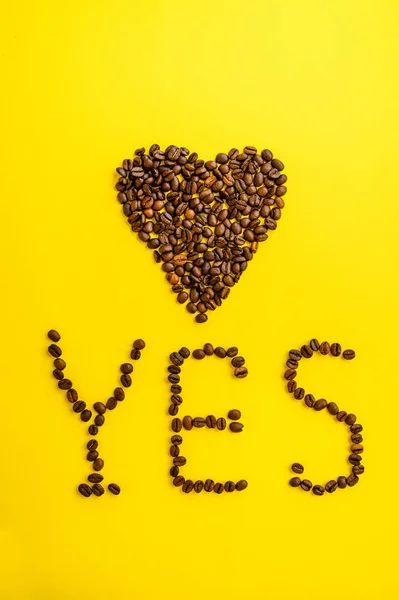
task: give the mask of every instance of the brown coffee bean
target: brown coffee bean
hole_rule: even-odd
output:
[[[139,360],[141,358],[141,354],[140,350],[133,348],[130,354],[131,359],[137,361],[135,360]]]
[[[320,411],[326,408],[327,406],[327,401],[324,399],[317,399],[315,403],[313,408],[317,411]]]
[[[193,421],[191,416],[185,416],[183,419],[183,427],[187,430],[191,430],[193,426]]]
[[[176,416],[178,414],[179,410],[179,409],[178,405],[172,404],[171,404],[168,409],[168,414],[172,416]]]
[[[291,380],[295,378],[297,374],[297,371],[292,369],[288,369],[284,374],[284,378],[287,380]]]
[[[54,342],[58,342],[61,338],[60,334],[55,330],[53,329],[47,332],[49,333],[47,334],[49,339]]]
[[[235,357],[238,353],[238,348],[236,347],[229,347],[231,348],[227,349],[226,354],[229,358],[231,358]]]
[[[133,342],[133,346],[136,350],[137,349],[141,350],[145,348],[145,344],[144,340],[140,339],[138,339]]]
[[[93,407],[96,411],[96,412],[100,414],[104,414],[106,411],[106,406],[101,402],[96,402],[93,406]]]
[[[208,320],[208,316],[205,314],[198,314],[197,316],[196,314],[195,321],[198,323],[204,323]]]
[[[132,383],[132,380],[129,374],[123,374],[120,378],[121,384],[125,387],[130,387]]]
[[[229,493],[233,492],[235,490],[235,486],[234,482],[230,481],[226,481],[224,485],[224,490]]]
[[[241,412],[237,409],[231,409],[228,414],[228,418],[232,420],[239,420],[241,417]]]
[[[178,446],[176,445],[172,445],[170,448],[170,454],[172,457],[176,457],[179,456],[180,452],[180,450]]]
[[[209,428],[215,428],[216,426],[216,417],[213,415],[208,415],[206,418],[206,426]]]
[[[351,447],[351,452],[356,454],[360,454],[363,453],[364,450],[363,445],[359,444],[353,444]]]
[[[78,401],[74,403],[73,407],[72,407],[74,412],[79,413],[81,413],[86,407],[86,403],[82,401]]]
[[[336,416],[336,419],[341,422],[343,422],[346,418],[347,414],[346,411],[339,411]]]
[[[354,424],[356,421],[356,417],[355,415],[350,413],[350,414],[347,415],[345,419],[346,424],[348,424],[350,426],[354,425]]]
[[[117,401],[123,401],[125,397],[125,393],[123,389],[119,387],[116,387],[114,391],[114,397],[115,397]]]
[[[185,479],[183,476],[179,475],[173,479],[173,484],[175,487],[179,487],[183,485],[185,481]]]
[[[294,392],[294,398],[299,400],[303,399],[305,395],[305,391],[304,388],[300,387],[298,388],[296,388]]]
[[[212,492],[214,488],[214,481],[210,479],[207,479],[204,484],[204,490],[207,492]]]
[[[88,476],[88,481],[92,483],[99,483],[103,480],[103,476],[101,474],[97,473],[93,473]]]
[[[286,365],[289,369],[296,370],[298,368],[298,364],[299,364],[297,361],[290,359],[286,361]]]
[[[310,346],[308,345],[303,345],[301,348],[301,353],[304,358],[308,358],[312,357],[313,353],[313,352]]]
[[[242,366],[244,367],[239,367],[234,370],[234,373],[235,377],[240,378],[244,378],[248,375],[248,371],[246,367]]]
[[[171,440],[172,444],[179,445],[182,443],[183,439],[180,435],[173,435],[171,438]]]
[[[194,484],[194,490],[197,494],[198,493],[202,492],[204,485],[203,481],[199,480],[197,480]]]
[[[55,358],[61,357],[60,356],[62,355],[62,351],[60,347],[55,344],[51,344],[48,348],[48,352],[51,353],[49,354]]]
[[[66,367],[66,362],[62,359],[58,358],[56,359],[55,359],[53,363],[55,368],[58,370],[63,371]]]
[[[209,343],[206,343],[204,346],[203,350],[206,355],[209,356],[213,355],[214,351],[213,345]]]
[[[363,436],[360,434],[353,434],[351,437],[351,441],[355,444],[360,444],[363,440]]]
[[[235,490],[238,491],[242,491],[247,488],[248,484],[249,483],[245,480],[239,480],[235,485]]]
[[[191,480],[187,480],[183,483],[182,488],[183,492],[186,493],[190,493],[193,491],[194,487],[194,482]]]
[[[193,426],[197,428],[201,428],[205,426],[206,425],[206,421],[205,418],[201,417],[195,417],[192,422]]]
[[[292,487],[299,487],[301,484],[301,479],[298,477],[294,477],[289,480],[289,485]]]
[[[336,357],[340,355],[341,353],[341,345],[338,343],[335,343],[331,344],[331,346],[330,351],[332,355],[332,356]]]
[[[347,485],[347,481],[346,477],[342,476],[341,476],[337,478],[338,487],[341,489],[344,489]]]
[[[105,419],[104,415],[98,414],[95,418],[95,424],[98,428],[99,427],[103,426]]]
[[[177,394],[173,394],[171,397],[171,399],[172,403],[178,406],[179,406],[182,404],[183,400],[181,396]]]
[[[217,357],[221,358],[225,358],[226,356],[226,351],[224,348],[220,347],[216,347],[214,351],[214,353]]]
[[[302,464],[298,463],[293,463],[291,467],[292,471],[298,474],[302,474],[304,472],[304,468]]]
[[[309,480],[305,479],[301,481],[300,486],[304,491],[310,491],[311,488],[312,490],[312,484]]]
[[[109,410],[114,410],[116,407],[118,403],[116,399],[117,398],[111,397],[107,400],[106,407]]]
[[[96,425],[92,424],[91,424],[88,429],[89,434],[93,436],[97,435],[98,433],[98,427]]]
[[[315,401],[315,397],[311,394],[306,394],[305,397],[305,404],[310,408],[314,407]]]
[[[354,350],[348,349],[343,352],[343,358],[347,360],[352,360],[354,359],[356,355]]]
[[[58,387],[63,390],[68,390],[72,388],[72,381],[71,381],[68,379],[61,379],[58,383]]]
[[[183,347],[179,350],[179,354],[183,359],[183,360],[188,358],[190,355],[190,350],[188,348],[184,347]]]
[[[294,380],[289,380],[287,384],[287,389],[289,393],[294,393],[297,388],[297,382]]]
[[[329,354],[330,350],[330,345],[329,343],[325,341],[320,344],[320,352],[322,355],[326,355]]]
[[[234,433],[238,433],[242,431],[244,426],[243,424],[236,421],[231,423],[230,423],[229,427],[232,432]]]
[[[80,417],[83,422],[89,422],[92,416],[92,412],[91,411],[86,409],[87,410],[83,410],[80,414]]]
[[[224,487],[222,483],[215,483],[213,490],[215,493],[220,494],[223,492]]]
[[[339,412],[339,410],[338,405],[333,402],[331,402],[327,404],[327,409],[330,414],[335,415]]]
[[[100,496],[104,494],[104,489],[100,483],[97,483],[92,486],[92,491],[95,496]]]
[[[56,369],[53,371],[53,375],[56,380],[60,380],[64,379],[64,375],[63,371],[59,370],[60,369]]]
[[[108,486],[108,490],[113,494],[115,495],[119,495],[120,493],[120,487],[118,484],[114,483],[110,483]]]
[[[133,372],[133,366],[129,363],[123,363],[120,367],[120,371],[125,374],[129,374]]]
[[[93,468],[95,471],[99,471],[103,469],[104,463],[103,459],[99,458],[95,458],[97,459],[93,462]]]
[[[245,364],[245,360],[244,358],[240,356],[235,356],[231,361],[232,366],[235,367],[240,367],[244,365]]]
[[[319,350],[320,349],[320,345],[317,339],[316,338],[312,338],[314,339],[311,339],[309,345],[313,352],[315,352]]]
[[[329,493],[333,493],[338,488],[338,484],[337,481],[333,480],[330,480],[325,486],[325,491]]]
[[[352,468],[352,473],[356,475],[363,474],[365,469],[363,465],[361,464],[357,465],[354,465]]]
[[[322,496],[324,493],[324,487],[320,485],[317,485],[313,486],[313,493],[318,496]]]
[[[175,466],[172,466],[170,470],[170,475],[174,478],[178,476],[179,472],[179,467]]]
[[[175,458],[174,456],[173,463],[174,465],[180,467],[184,466],[186,463],[186,458],[183,456],[176,456]],[[178,448],[177,445],[176,448]]]
[[[216,426],[218,430],[223,430],[225,429],[227,424],[226,425],[226,421],[224,418],[220,417],[221,418],[218,418],[216,422]]]
[[[350,427],[350,431],[355,434],[359,433],[363,430],[363,426],[360,424],[359,423],[355,423]]]
[[[169,356],[171,363],[177,366],[181,366],[184,362],[184,359],[182,355],[178,352],[174,352]]]
[[[177,417],[172,420],[172,430],[177,433],[181,431],[182,427],[182,421],[178,418]]]
[[[198,360],[202,360],[206,356],[205,352],[201,349],[195,349],[192,354],[193,358],[197,359]]]
[[[85,497],[89,497],[92,495],[92,491],[89,485],[83,483],[78,486],[78,490],[82,496],[83,495]]]
[[[356,474],[352,473],[351,473],[347,479],[347,485],[351,487],[358,483],[359,479],[359,478]]]
[[[348,459],[350,463],[354,465],[358,464],[362,461],[362,457],[358,454],[357,454],[351,453],[353,454],[350,454]]]

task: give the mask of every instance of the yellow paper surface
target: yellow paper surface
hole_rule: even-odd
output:
[[[0,596],[6,600],[150,599],[240,598],[286,600],[294,598],[395,599],[399,593],[397,562],[397,399],[398,215],[397,168],[398,157],[397,4],[391,1],[280,1],[126,2],[93,1],[56,3],[42,0],[3,5],[1,29],[1,249]],[[282,219],[223,306],[199,327],[178,303],[149,251],[131,232],[116,200],[114,169],[139,146],[183,144],[206,160],[234,146],[269,147],[285,164],[289,187]],[[250,485],[244,493],[185,495],[170,484],[167,356],[184,344],[192,350],[208,341],[221,346],[237,345],[247,361],[250,376],[241,382],[232,377],[227,360],[188,361],[182,375],[184,414],[225,416],[230,408],[240,408],[245,429],[241,435],[200,430],[184,434],[185,476],[194,478],[247,479]],[[282,376],[287,352],[315,336],[357,350],[354,362],[318,356],[300,364],[299,380],[307,390],[357,414],[364,426],[365,472],[358,486],[319,498],[288,487],[291,462],[300,461],[313,484],[349,473],[347,429],[325,413],[318,414],[288,396]],[[147,344],[125,402],[109,415],[99,438],[106,480],[121,484],[121,496],[84,499],[75,490],[89,472],[85,459],[86,427],[73,412],[51,376],[52,360],[47,354],[46,330],[53,327],[60,330],[68,375],[87,404],[108,399],[118,381],[118,365],[128,359],[132,341],[141,336]]]

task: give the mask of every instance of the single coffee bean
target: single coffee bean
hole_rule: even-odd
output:
[[[66,367],[66,363],[63,359],[59,358],[56,358],[53,363],[55,368],[61,371],[63,371]]]
[[[129,374],[133,372],[133,366],[129,363],[123,363],[120,367],[120,371],[125,374]]]
[[[106,404],[106,408],[109,410],[114,410],[116,407],[118,402],[117,402],[116,398],[113,397],[109,397]]]
[[[305,479],[301,481],[300,486],[304,491],[310,491],[311,487],[312,489],[312,484],[309,480]]]
[[[191,480],[186,480],[183,484],[182,489],[184,493],[190,493],[193,491],[194,487],[194,482]]]
[[[192,416],[185,416],[183,419],[183,427],[187,430],[191,430],[193,426]]]
[[[222,493],[224,488],[223,484],[218,482],[219,483],[215,483],[213,490],[215,493],[220,494]]]
[[[187,359],[190,355],[190,350],[188,348],[184,347],[182,347],[179,351],[179,353],[178,353],[183,359]]]
[[[297,382],[294,380],[289,380],[287,384],[287,389],[289,393],[294,393],[297,388]]]
[[[201,417],[195,417],[192,422],[193,426],[197,428],[201,428],[205,426],[206,425],[206,421],[205,418]]]
[[[95,496],[100,496],[104,494],[104,489],[100,483],[97,483],[92,486],[92,491]]]
[[[331,493],[332,493],[337,490],[338,485],[337,481],[333,480],[330,480],[325,486],[325,488],[326,492]]]
[[[365,469],[363,465],[361,464],[357,465],[354,465],[352,468],[352,472],[356,475],[363,474]]]
[[[341,476],[337,478],[338,487],[341,489],[344,489],[347,485],[347,481],[346,477],[342,476]]]
[[[324,493],[324,487],[320,485],[317,485],[313,486],[313,493],[318,496],[322,496]]]
[[[241,417],[241,412],[237,409],[231,409],[228,414],[228,418],[232,420],[239,420]]]
[[[173,484],[175,487],[179,487],[183,485],[185,481],[185,479],[183,476],[179,475],[173,479]]]
[[[196,493],[200,493],[203,489],[204,488],[204,484],[203,481],[199,480],[197,480],[194,484],[194,490]]]
[[[294,360],[298,362],[301,360],[302,356],[301,352],[293,349],[289,351],[289,355],[290,359]]]
[[[301,479],[298,477],[294,477],[290,479],[289,484],[292,487],[299,487],[301,484]]]
[[[343,352],[343,358],[347,360],[352,360],[354,359],[356,355],[354,350],[348,349]]]
[[[173,463],[174,465],[180,467],[184,466],[186,463],[186,458],[183,456],[176,456],[175,458],[174,456]],[[178,448],[177,445],[176,448]]]
[[[289,369],[295,370],[297,369],[299,364],[297,361],[290,359],[286,361],[286,365],[288,368]]]
[[[212,492],[214,488],[214,481],[210,479],[207,479],[204,484],[204,490],[207,492]]]
[[[327,404],[327,409],[330,414],[335,415],[339,412],[339,410],[338,405],[333,402],[331,402]]]
[[[232,366],[235,367],[240,367],[244,365],[245,363],[245,358],[241,356],[235,356],[231,361]]]
[[[350,426],[354,425],[354,424],[356,421],[356,416],[353,414],[348,414],[346,417],[345,422]]]
[[[182,443],[183,439],[180,435],[173,435],[171,438],[171,440],[172,444],[179,445]]]
[[[351,441],[355,444],[360,444],[363,440],[363,438],[361,434],[352,434],[351,439]]]
[[[144,340],[140,339],[138,339],[133,342],[133,346],[136,350],[137,349],[141,350],[145,348],[145,344]]]
[[[61,338],[60,334],[55,330],[53,329],[47,332],[49,333],[47,334],[49,339],[54,342],[58,342]]]
[[[214,351],[214,353],[217,357],[221,358],[225,358],[226,356],[226,351],[224,348],[220,347],[216,347]]]
[[[174,478],[178,476],[179,472],[179,467],[175,466],[172,466],[170,470],[170,475]]]
[[[351,452],[356,454],[360,454],[363,453],[364,447],[363,449],[363,445],[359,444],[353,444],[351,447]]]
[[[123,374],[120,378],[121,384],[125,387],[130,387],[132,383],[132,380],[129,374]]]
[[[238,353],[238,348],[236,347],[231,347],[227,349],[226,354],[229,358],[231,358],[235,357]]]
[[[174,384],[172,386],[171,384],[170,391],[174,394],[180,394],[182,391],[182,387],[180,385]]]
[[[63,371],[59,370],[60,369],[56,369],[53,371],[53,375],[56,380],[60,380],[64,379],[64,375]]]
[[[120,486],[115,483],[110,483],[108,486],[108,490],[113,494],[115,495],[119,495],[120,493]]]
[[[216,422],[216,426],[218,430],[224,430],[226,427],[226,421],[223,417],[219,417]]]
[[[326,355],[329,354],[330,350],[330,345],[329,343],[325,341],[320,344],[320,352],[322,355]]]
[[[167,369],[169,373],[174,374],[180,374],[181,372],[181,368],[177,366],[173,365],[169,365]]]
[[[94,451],[97,449],[98,445],[98,441],[94,439],[92,439],[88,441],[86,446],[89,451]]]
[[[93,473],[88,476],[88,481],[92,483],[99,483],[103,480],[103,476],[101,474],[97,473]]]
[[[314,339],[311,339],[309,345],[312,350],[313,351],[315,352],[319,350],[320,349],[320,345],[317,339],[316,338],[312,338]]]
[[[71,381],[68,379],[61,379],[58,383],[58,387],[63,390],[68,390],[72,388],[72,381]]]
[[[80,414],[80,417],[83,422],[89,422],[92,416],[92,412],[91,411],[86,409],[87,410],[83,410]]]
[[[116,387],[114,391],[114,397],[115,397],[117,401],[123,401],[125,397],[125,393],[123,389],[119,387]]]
[[[284,374],[284,378],[287,380],[290,380],[295,379],[296,375],[297,375],[297,371],[292,369],[288,369]]]
[[[360,424],[359,423],[355,423],[350,427],[350,431],[355,434],[359,433],[363,430],[363,426]]]
[[[343,422],[346,418],[347,414],[346,411],[339,411],[336,416],[336,418],[339,422]]]
[[[226,481],[224,485],[224,490],[229,493],[233,492],[235,490],[235,486],[234,482],[230,481]]]
[[[197,314],[195,318],[195,321],[198,323],[204,323],[208,320],[208,316],[207,315],[202,313],[203,314]]]
[[[304,358],[308,358],[312,357],[313,353],[313,352],[310,346],[308,345],[303,345],[301,348],[301,353]]]
[[[236,422],[232,422],[229,426],[230,430],[235,433],[238,433],[242,431],[244,426],[242,423]]]
[[[358,454],[351,453],[348,459],[350,463],[354,465],[358,464],[362,461],[362,457]]]
[[[214,349],[212,344],[208,343],[207,342],[204,346],[203,350],[204,352],[207,356],[211,356],[214,352]]]
[[[305,394],[305,392],[304,388],[300,387],[294,391],[294,398],[299,400],[304,398]]]
[[[335,343],[331,344],[331,346],[330,351],[332,355],[332,356],[336,357],[340,355],[341,353],[341,345],[338,343]]]
[[[99,458],[98,458],[94,461],[93,465],[93,469],[96,471],[99,471],[103,469],[104,463],[103,459]]]
[[[178,406],[179,406],[182,404],[183,400],[181,396],[177,394],[173,394],[171,397],[171,399],[172,403]]]
[[[60,356],[62,355],[62,351],[60,347],[55,344],[51,344],[48,348],[48,352],[51,353],[49,354],[55,358],[61,357]]]
[[[247,488],[248,484],[246,480],[240,480],[236,483],[235,487],[236,491],[242,491]]]
[[[104,424],[105,420],[105,419],[104,415],[98,414],[95,418],[95,425],[99,427],[100,427]]]
[[[359,479],[359,478],[356,474],[352,473],[351,473],[347,479],[347,485],[351,487],[358,483]]]
[[[179,418],[175,417],[172,421],[172,430],[177,433],[181,431],[182,427],[182,422]]]
[[[302,474],[304,472],[304,468],[302,464],[298,463],[293,463],[291,467],[292,471],[298,474]]]
[[[248,375],[248,371],[246,367],[242,366],[244,367],[239,367],[234,370],[234,373],[235,377],[240,378],[244,378]]]
[[[82,496],[83,495],[85,497],[89,497],[92,495],[92,491],[89,485],[83,483],[79,485],[78,490]]]
[[[93,407],[96,411],[96,412],[100,414],[104,414],[106,411],[106,406],[101,402],[96,402],[93,406]]]
[[[209,428],[215,428],[216,426],[216,417],[213,415],[208,415],[206,418],[206,426]]]
[[[176,416],[178,413],[179,409],[178,405],[174,404],[171,404],[168,409],[168,411],[169,415],[174,416]]]
[[[82,401],[78,401],[74,403],[73,407],[72,407],[74,412],[79,413],[81,413],[86,407],[86,403]]]
[[[314,407],[315,401],[315,397],[311,394],[306,394],[305,399],[305,404],[310,408]]]
[[[198,360],[202,360],[206,356],[205,352],[201,349],[197,349],[192,352],[193,358],[194,358]]]
[[[170,359],[171,363],[177,366],[181,366],[184,362],[184,359],[182,355],[178,352],[172,352],[174,353],[170,354]]]
[[[176,457],[179,456],[180,452],[179,446],[175,445],[172,445],[170,448],[170,454],[172,457]]]
[[[141,351],[137,349],[133,348],[130,353],[130,355],[131,359],[136,361],[140,359],[141,357]]]
[[[93,436],[97,435],[98,433],[98,427],[96,425],[92,424],[91,424],[88,429],[88,433]]]

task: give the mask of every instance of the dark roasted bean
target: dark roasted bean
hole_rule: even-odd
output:
[[[95,425],[98,427],[100,427],[104,424],[105,420],[105,419],[104,415],[100,414],[97,414],[94,421],[95,421]]]
[[[320,352],[322,355],[326,355],[329,354],[330,350],[330,345],[329,343],[325,341],[320,344]]]
[[[178,476],[179,472],[179,467],[175,466],[172,466],[170,470],[170,475],[174,478]]]
[[[343,358],[347,360],[351,360],[355,358],[356,355],[354,350],[348,349],[343,352]]]
[[[227,349],[226,354],[229,358],[231,358],[235,357],[238,353],[238,348],[236,347],[229,347],[231,348]]]
[[[54,360],[54,367],[59,370],[62,371],[66,368],[66,363],[63,359],[59,358],[58,358]]]
[[[179,475],[173,479],[173,484],[175,487],[179,487],[183,485],[185,481],[185,479],[183,476]]]
[[[210,479],[207,479],[204,484],[204,490],[207,492],[212,492],[214,488],[214,481]]]
[[[194,482],[191,480],[185,480],[185,481],[182,486],[182,489],[184,493],[190,493],[193,491],[194,487]]]
[[[246,480],[239,480],[235,485],[235,490],[238,491],[242,491],[247,488],[248,484]]]
[[[60,380],[64,379],[64,375],[63,371],[59,370],[60,369],[56,369],[53,371],[53,375],[55,379]]]
[[[313,405],[314,410],[319,411],[320,411],[326,408],[327,406],[327,401],[324,399],[318,399],[317,401],[316,399],[314,406]]]
[[[88,497],[92,495],[92,490],[89,485],[83,483],[79,485],[78,490],[82,496],[83,495],[84,497]]]
[[[215,483],[213,490],[215,493],[220,494],[223,492],[224,487],[222,483]]]
[[[294,394],[295,399],[296,399],[300,400],[304,398],[305,394],[305,392],[304,388],[300,387],[295,389]]]
[[[286,365],[289,369],[296,370],[298,367],[298,362],[294,360],[290,359],[286,361]]]
[[[99,483],[97,483],[92,486],[92,491],[95,496],[100,496],[104,494],[104,490],[103,486]]]
[[[312,484],[309,480],[305,479],[301,481],[300,486],[304,491],[310,491],[311,487],[312,489]]]
[[[297,388],[297,382],[294,380],[289,380],[287,384],[287,389],[289,393],[294,393]]]
[[[140,339],[138,339],[133,342],[133,346],[136,350],[137,349],[141,350],[145,348],[145,344],[144,340]]]
[[[61,338],[60,334],[55,330],[53,329],[47,332],[49,333],[47,334],[49,339],[54,342],[58,342]]]
[[[336,357],[340,355],[341,353],[341,345],[338,343],[335,343],[331,344],[331,346],[330,351],[332,355],[332,356]]]
[[[79,413],[83,412],[84,411],[86,407],[86,403],[82,401],[78,401],[74,403],[73,407],[72,407],[74,412]]]
[[[313,353],[313,352],[310,346],[308,345],[303,345],[301,348],[301,353],[303,357],[308,358],[312,357]]]
[[[244,426],[243,424],[236,421],[231,423],[230,423],[229,427],[232,432],[237,433],[241,432],[242,431]]]
[[[206,421],[205,418],[201,417],[195,417],[192,422],[193,426],[197,428],[201,428],[205,426],[206,425]]]
[[[108,490],[113,494],[115,495],[119,495],[120,493],[120,486],[115,483],[110,483],[108,486]]]
[[[172,445],[170,448],[170,454],[172,457],[176,457],[179,456],[180,452],[180,450],[178,446],[176,445]]]
[[[325,486],[325,491],[329,493],[333,493],[337,489],[338,485],[337,481],[333,480],[330,480]]]
[[[206,426],[209,428],[215,428],[216,426],[216,417],[213,415],[208,415],[206,418]]]
[[[300,352],[297,350],[290,350],[289,355],[290,359],[294,360],[298,362],[301,360],[302,356],[301,352]]]
[[[221,347],[216,347],[214,351],[214,353],[217,357],[221,358],[225,358],[226,356],[226,351]]]
[[[228,418],[232,420],[239,420],[241,417],[241,412],[237,409],[231,409],[228,413]]]
[[[346,424],[350,425],[348,426],[352,426],[354,425],[356,421],[356,417],[355,415],[350,413],[350,414],[347,415],[345,419]]]
[[[96,425],[92,424],[91,424],[88,429],[89,434],[93,436],[97,435],[98,433],[98,427]]]
[[[183,427],[187,430],[191,430],[193,426],[193,421],[191,416],[185,416],[183,419]]]
[[[125,374],[129,374],[133,372],[133,366],[129,363],[123,363],[120,367],[120,371]]]
[[[244,367],[237,367],[234,371],[234,373],[235,377],[240,378],[244,378],[248,375],[248,371],[246,367],[242,366]]]
[[[99,483],[103,480],[103,476],[99,473],[93,473],[88,476],[88,481],[92,483]]]
[[[183,440],[181,436],[179,435],[173,435],[171,438],[171,440],[172,444],[179,445],[181,444]]]
[[[80,417],[83,422],[89,422],[92,416],[92,412],[91,411],[86,409],[87,410],[83,410],[80,414]]]
[[[320,485],[315,485],[314,487],[313,485],[313,490],[312,490],[314,494],[318,496],[322,496],[324,493],[324,487]]]
[[[235,356],[231,361],[232,366],[235,367],[240,367],[244,365],[245,364],[245,360],[244,358],[240,356]]]
[[[233,492],[235,490],[235,486],[234,482],[230,481],[226,481],[224,485],[224,490],[229,493]]]
[[[72,381],[71,381],[68,379],[61,379],[58,383],[58,387],[63,390],[68,390],[72,388]]]
[[[129,374],[123,374],[120,378],[121,384],[125,387],[130,387],[132,383],[132,380]]]
[[[359,454],[351,453],[348,459],[351,464],[356,465],[354,464],[358,464],[362,461],[362,457]]]
[[[181,431],[182,427],[182,423],[180,419],[176,417],[172,421],[172,430],[177,433]]]
[[[55,344],[51,344],[48,348],[49,353],[55,358],[57,358],[61,356],[62,355],[62,351],[60,347]]]
[[[347,481],[346,477],[342,476],[339,476],[337,479],[338,486],[340,489],[344,489],[347,485]]]
[[[206,354],[205,353],[202,349],[195,349],[192,354],[193,358],[198,359],[196,360],[200,360],[204,358],[205,358]]]
[[[287,380],[291,380],[295,378],[297,374],[297,371],[292,369],[289,369],[285,372],[284,377]]]
[[[312,338],[314,339],[311,339],[309,345],[312,350],[313,351],[315,352],[319,350],[320,349],[320,345],[317,339],[316,338]]]
[[[224,430],[226,427],[226,420],[222,417],[221,417],[217,419],[216,424],[217,429],[222,430]]]
[[[302,474],[304,472],[304,468],[302,464],[298,463],[293,463],[291,467],[292,471],[298,474]]]
[[[212,344],[208,343],[207,342],[204,346],[203,350],[204,352],[207,356],[211,356],[214,352],[214,349]]]
[[[347,485],[351,487],[358,483],[359,479],[359,478],[355,473],[351,473],[347,479]]]
[[[197,480],[194,484],[194,490],[197,494],[198,493],[202,492],[204,485],[203,481],[199,480]]]
[[[332,402],[331,402],[327,404],[327,409],[330,414],[335,415],[339,412],[339,409],[336,403]]]
[[[354,465],[352,468],[352,472],[356,475],[363,474],[365,469],[363,465],[361,464],[357,465]]]
[[[350,431],[355,434],[359,433],[363,430],[363,426],[360,424],[359,423],[355,423],[350,427]]]
[[[345,419],[347,415],[346,411],[339,411],[336,415],[336,419],[341,422],[343,422]]]
[[[352,443],[356,444],[360,444],[363,440],[363,436],[360,434],[352,434],[351,439]]]
[[[115,397],[117,401],[123,401],[125,397],[125,393],[123,389],[119,387],[116,387],[114,391],[114,397]]]
[[[100,458],[96,458],[93,464],[93,469],[96,471],[101,471],[104,465],[104,461]]]
[[[89,451],[94,451],[97,449],[98,445],[98,441],[94,439],[90,439],[92,440],[89,440],[86,446]]]
[[[107,400],[106,407],[109,410],[114,410],[116,407],[118,402],[117,402],[116,398],[112,397],[111,397]]]
[[[291,487],[299,487],[301,484],[301,479],[298,477],[294,477],[290,479],[289,483]]]
[[[106,411],[106,406],[101,402],[96,402],[93,406],[94,410],[98,413],[100,414],[104,414]]]

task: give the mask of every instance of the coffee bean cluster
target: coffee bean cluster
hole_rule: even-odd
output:
[[[170,454],[173,464],[170,470],[170,474],[173,479],[173,486],[181,487],[183,492],[188,493],[193,491],[197,493],[204,491],[217,493],[239,491],[244,490],[248,484],[246,480],[241,480],[235,483],[231,481],[215,483],[212,479],[193,481],[181,475],[180,470],[187,462],[186,458],[180,454],[183,438],[179,434],[182,429],[189,430],[206,427],[220,431],[226,429],[227,423],[226,418],[213,415],[202,417],[192,417],[187,415],[180,419],[177,415],[183,401],[181,394],[182,388],[180,381],[181,368],[185,361],[191,354],[188,348],[183,347],[177,352],[173,352],[170,356],[170,364],[168,368],[168,381],[170,382],[171,402],[168,413],[173,417],[171,427],[174,434],[171,438]],[[192,354],[193,359],[201,360],[208,356],[214,355],[220,358],[230,358],[234,373],[237,378],[245,378],[248,372],[245,366],[245,359],[238,355],[238,348],[232,346],[226,350],[221,347],[214,348],[212,344],[206,343],[203,348],[194,350]],[[233,409],[228,412],[228,418],[232,421],[229,425],[229,429],[234,433],[240,433],[243,429],[244,425],[240,423],[241,413],[238,409]]]
[[[73,386],[72,381],[64,377],[64,371],[67,363],[62,358],[62,349],[57,344],[61,338],[60,334],[55,330],[50,330],[47,337],[53,342],[48,348],[49,353],[54,359],[54,366],[53,377],[57,379],[59,388],[66,391],[66,398],[72,405],[72,410],[79,415],[81,420],[86,423],[93,420],[88,429],[89,436],[96,436],[105,422],[105,412],[114,410],[125,398],[123,387],[128,388],[132,383],[133,366],[130,362],[123,363],[120,367],[120,380],[122,387],[116,387],[112,396],[105,402],[97,402],[93,404],[94,416],[92,410],[88,409],[86,403],[79,399],[79,394]],[[86,460],[92,463],[93,472],[88,477],[88,481],[95,485],[91,487],[84,483],[78,485],[78,490],[83,496],[88,497],[92,495],[101,496],[105,492],[101,484],[103,477],[99,472],[104,468],[104,460],[100,457],[98,449],[98,440],[90,439],[87,443],[87,449]],[[141,352],[145,347],[145,342],[139,339],[134,342],[130,355],[132,360],[140,360]],[[112,483],[107,486],[110,492],[116,495],[120,494],[120,488],[116,483]]]
[[[292,478],[289,483],[293,487],[299,487],[305,491],[313,490],[314,495],[321,496],[326,492],[331,494],[339,488],[352,487],[359,482],[359,477],[364,471],[364,467],[361,463],[363,450],[363,438],[361,434],[363,428],[361,424],[357,423],[357,417],[353,414],[340,409],[335,402],[327,402],[325,398],[316,399],[312,393],[306,393],[303,387],[298,387],[296,380],[299,363],[302,359],[310,359],[316,351],[325,356],[329,354],[334,357],[342,356],[346,360],[354,360],[356,351],[349,349],[342,351],[341,345],[336,342],[331,344],[325,341],[320,344],[314,337],[309,343],[304,345],[299,349],[290,350],[286,364],[287,368],[284,377],[287,381],[287,389],[298,401],[303,399],[306,406],[317,411],[327,410],[336,420],[349,426],[351,443],[348,460],[352,467],[352,471],[348,477],[340,476],[336,479],[328,481],[324,486],[318,484],[314,485],[307,479],[302,479],[297,476]],[[301,475],[304,471],[304,467],[299,463],[294,463],[291,468],[294,473]]]
[[[238,281],[256,252],[260,243],[268,238],[268,232],[276,229],[282,213],[287,177],[283,172],[284,164],[267,149],[260,152],[253,146],[246,146],[242,152],[235,148],[226,153],[218,153],[214,160],[204,161],[184,147],[168,146],[164,151],[155,143],[146,154],[145,148],[136,149],[133,159],[124,159],[122,166],[116,169],[120,177],[116,185],[118,201],[123,205],[123,211],[132,229],[154,254],[157,263],[162,263],[162,267],[179,303],[185,304],[188,312],[196,315],[195,319],[199,324],[207,321],[207,311],[213,311],[228,297],[230,290]]]

